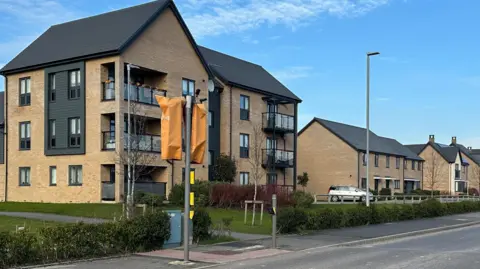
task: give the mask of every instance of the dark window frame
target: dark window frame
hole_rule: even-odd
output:
[[[240,134],[240,154],[240,158],[249,158],[249,143],[250,139],[249,134],[241,133]],[[242,148],[242,144],[245,145],[246,143],[246,148],[244,145]]]
[[[194,96],[195,94],[195,80],[193,80],[186,78],[182,78],[182,96],[186,96],[189,95]],[[187,82],[187,88],[185,92],[184,86],[184,82]],[[193,83],[193,89],[190,89],[191,83]]]
[[[52,148],[56,148],[56,121],[55,119],[51,119],[50,118],[48,127],[49,129],[49,147]]]
[[[26,186],[31,186],[31,167],[19,167],[19,186],[23,187]],[[25,170],[26,173],[28,170],[28,178],[28,182],[26,182],[27,180],[26,180],[27,178],[25,178],[25,183],[22,183],[22,170]],[[27,174],[27,173],[25,174],[26,176]]]
[[[23,122],[19,122],[19,150],[22,151],[31,150],[31,122],[29,121],[25,121]],[[25,125],[25,137],[22,138],[23,133],[22,132],[22,125]],[[28,127],[30,131],[26,131],[28,130]],[[28,133],[28,138],[27,136]]]
[[[30,106],[31,104],[31,77],[23,77],[19,79],[19,106]],[[22,82],[25,81],[25,91],[26,92],[22,93]],[[28,80],[28,84],[27,83]]]
[[[210,110],[209,109],[207,117],[209,127],[212,128],[214,127],[214,112]]]
[[[414,171],[416,166],[415,160],[411,160],[411,167],[412,171]]]
[[[240,120],[250,120],[250,97],[246,95],[240,95]],[[242,108],[242,99],[244,104]]]
[[[367,187],[366,178],[361,178],[360,188],[363,189],[367,189]]]
[[[406,159],[404,159],[404,170],[408,170],[408,160]]]
[[[375,153],[374,163],[375,167],[378,167],[379,165],[379,154],[377,153]]]
[[[398,180],[394,180],[394,189],[400,189],[400,180],[396,179]]]
[[[80,69],[76,69],[74,70],[70,70],[68,73],[68,99],[70,100],[74,100],[79,99],[81,94],[80,93],[81,77],[81,73]],[[75,84],[72,84],[72,73],[75,73]]]
[[[240,172],[239,179],[239,184],[242,185],[248,185],[250,184],[249,179],[250,173],[248,172]],[[242,175],[244,180],[246,175],[247,178],[247,182],[246,184],[242,184]]]
[[[390,155],[386,155],[386,168],[390,168]]]
[[[68,168],[68,182],[69,186],[82,186],[83,182],[83,166],[81,165],[69,165]],[[75,181],[77,182],[73,182],[72,177],[72,169],[76,170],[76,177]],[[81,171],[81,182],[78,182],[78,171],[79,167]]]
[[[366,153],[363,153],[362,156],[363,167],[364,166],[368,165],[367,164],[366,155]]]
[[[53,73],[49,74],[49,102],[53,103],[56,102],[56,73]]]
[[[400,157],[396,157],[396,169],[400,169]]]
[[[52,186],[57,186],[57,167],[55,166],[50,166],[49,169],[49,185]],[[55,170],[55,183],[52,183],[52,174],[53,176],[52,171]]]
[[[80,117],[71,117],[73,118],[68,118],[68,147],[71,148],[79,148],[82,142],[81,139],[81,121]],[[72,126],[71,121],[73,120],[77,120],[75,128],[78,124],[78,133],[72,133]],[[74,143],[71,142],[74,141]]]

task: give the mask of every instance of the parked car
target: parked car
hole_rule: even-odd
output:
[[[330,201],[334,202],[338,202],[343,200],[344,201],[354,201],[354,197],[356,201],[366,202],[367,191],[355,187],[347,186],[340,186],[336,185],[338,186],[331,186],[329,189],[329,193],[328,191]],[[373,195],[370,191],[369,196],[370,200],[374,200]]]

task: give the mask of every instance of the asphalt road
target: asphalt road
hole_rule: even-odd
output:
[[[245,261],[234,264],[214,267],[220,269],[262,269],[266,268],[283,269],[311,269],[315,268],[328,269],[377,269],[420,269],[467,269],[480,268],[480,225],[468,228],[460,229],[408,239],[403,239],[389,242],[351,247],[331,247],[306,250],[280,256]]]

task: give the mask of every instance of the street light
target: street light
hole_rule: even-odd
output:
[[[367,64],[367,68],[366,89],[366,154],[365,156],[366,162],[366,206],[369,207],[370,205],[369,179],[369,152],[370,154],[369,147],[369,131],[370,133],[369,126],[369,104],[370,81],[370,56],[375,56],[381,54],[378,52],[367,52],[366,56]]]
[[[132,184],[131,163],[131,158],[130,154],[131,148],[131,121],[130,123],[131,113],[130,101],[131,93],[131,86],[130,75],[131,69],[139,69],[139,67],[131,64],[127,64],[127,102],[128,110],[127,115],[128,113],[127,138],[127,152],[128,158],[127,156],[128,176],[127,199],[127,218],[130,218],[130,208],[132,196],[131,195]]]

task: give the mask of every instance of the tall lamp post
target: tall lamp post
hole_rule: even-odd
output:
[[[367,52],[366,56],[367,64],[366,62],[367,67],[366,88],[366,154],[364,158],[365,158],[366,162],[366,206],[368,207],[370,206],[370,202],[369,179],[369,152],[370,154],[369,145],[369,136],[370,132],[369,123],[369,115],[370,97],[369,99],[370,91],[370,57],[373,56],[381,54],[378,52]]]
[[[139,69],[139,67],[131,64],[127,64],[127,100],[128,112],[127,139],[127,156],[128,175],[127,198],[127,218],[130,218],[131,216],[130,208],[132,200],[132,195],[131,191],[132,187],[131,161],[131,153],[130,155],[131,147],[131,120],[130,122],[131,114],[131,108],[130,104],[131,92],[131,79],[130,72],[131,74],[131,69]]]

